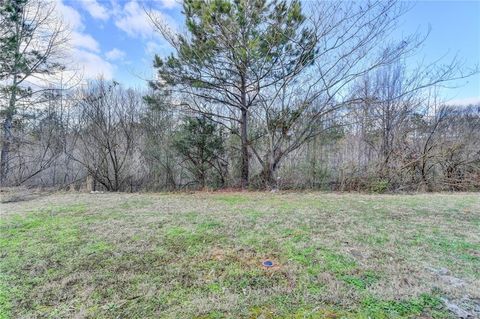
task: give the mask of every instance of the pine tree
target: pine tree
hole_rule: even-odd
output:
[[[244,188],[248,186],[249,176],[249,143],[249,123],[263,91],[278,84],[286,77],[294,77],[313,61],[316,41],[314,31],[304,26],[305,19],[300,1],[230,0],[187,0],[182,3],[188,35],[172,34],[167,27],[156,21],[157,27],[174,48],[175,53],[165,59],[155,56],[154,66],[158,71],[159,79],[151,84],[156,89],[165,90],[182,95],[181,103],[190,110],[210,117],[227,127],[241,138],[241,184]]]
[[[216,169],[221,174],[221,168],[218,162],[224,150],[223,141],[220,131],[217,124],[203,115],[202,117],[187,117],[185,123],[181,126],[174,139],[173,146],[184,159],[188,163],[187,167],[190,172],[192,172],[196,179],[202,189],[206,186],[207,174],[209,170]]]

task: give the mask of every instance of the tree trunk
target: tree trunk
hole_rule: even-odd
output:
[[[277,181],[275,178],[275,173],[277,170],[279,166],[280,161],[282,158],[281,154],[276,156],[271,155],[265,159],[262,171],[260,176],[262,180],[264,188],[270,190],[278,188]]]
[[[249,181],[249,156],[248,151],[247,118],[248,120],[247,113],[247,109],[242,109],[241,132],[241,154],[242,158],[241,177],[241,187],[244,189],[248,187]]]
[[[17,70],[19,64],[20,48],[21,37],[20,30],[20,25],[18,21],[15,24],[15,59],[13,67],[13,76],[8,107],[5,113],[5,119],[3,125],[3,135],[2,148],[0,158],[0,186],[4,186],[8,183],[10,148],[13,138],[12,130],[13,118],[16,112],[16,106],[18,79],[19,76]],[[15,10],[19,13],[21,8],[15,5]]]
[[[10,146],[12,138],[12,131],[11,133],[12,125],[12,119],[11,112],[8,112],[4,121],[3,126],[3,137],[1,153],[0,166],[0,185],[5,186],[7,182],[7,179],[9,171],[9,154]]]
[[[12,142],[13,137],[12,130],[13,117],[15,113],[15,104],[17,96],[16,91],[17,87],[17,75],[14,75],[10,98],[8,108],[5,113],[5,119],[3,125],[3,137],[1,154],[0,159],[0,185],[5,186],[8,181],[9,167],[9,158],[10,146]]]
[[[201,161],[200,165],[201,168],[197,171],[197,175],[196,177],[199,183],[200,189],[203,190],[205,189],[206,183],[206,172],[204,168],[206,163],[202,162]]]
[[[263,180],[264,186],[266,190],[274,189],[277,187],[276,182],[274,176],[275,171],[275,167],[270,163],[266,163],[262,171],[261,176]]]

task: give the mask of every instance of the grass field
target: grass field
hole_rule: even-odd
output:
[[[475,315],[480,313],[480,194],[375,195],[311,193],[206,193],[184,194],[69,194],[59,193],[27,201],[1,204],[0,245],[0,318],[455,318],[462,311]],[[268,258],[275,263],[272,268],[264,268],[261,263]]]

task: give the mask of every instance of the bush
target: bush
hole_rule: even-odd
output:
[[[386,179],[379,179],[371,182],[369,188],[371,192],[376,193],[383,193],[387,192],[390,188],[390,182]]]

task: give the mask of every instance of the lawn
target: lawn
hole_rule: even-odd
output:
[[[480,314],[480,194],[375,195],[318,193],[260,193],[106,194],[59,193],[26,201],[1,204],[0,241],[0,318],[454,318],[462,313]],[[267,259],[273,261],[273,267],[265,268],[261,263]]]

